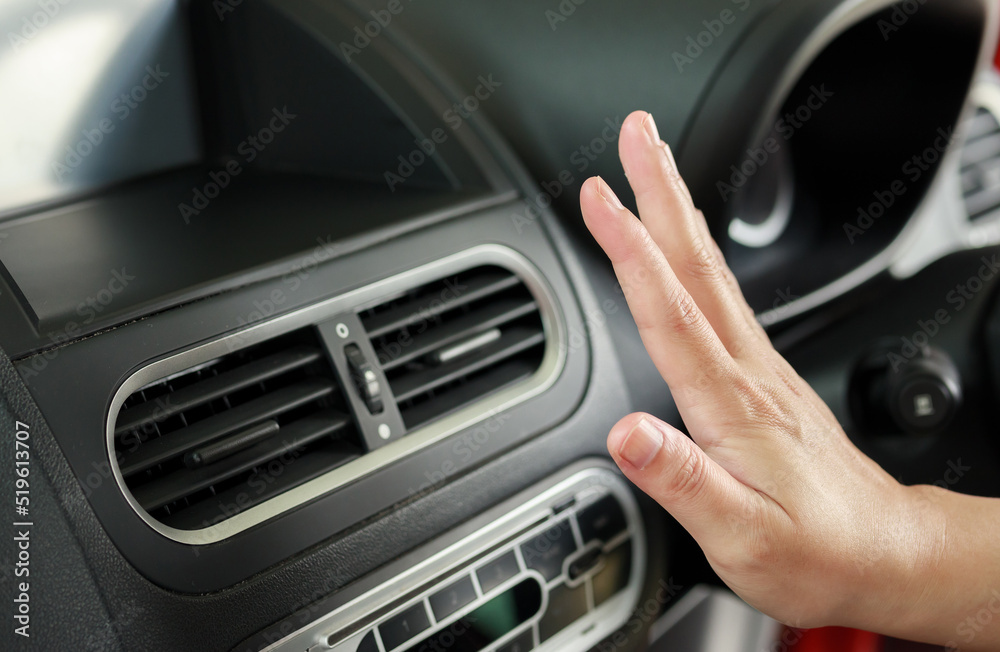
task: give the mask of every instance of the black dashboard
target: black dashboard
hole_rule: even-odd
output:
[[[1000,495],[1000,446],[991,427],[999,370],[995,292],[1000,223],[1000,78],[990,69],[1000,11],[986,0],[863,0],[490,3],[482,0],[83,0],[63,5],[38,26],[30,2],[0,9],[0,23],[19,38],[0,59],[13,119],[0,129],[0,424],[5,442],[1,491],[16,504],[4,526],[1,576],[18,626],[4,632],[4,649],[333,650],[340,652],[668,649],[662,614],[718,581],[691,540],[655,504],[633,491],[607,460],[606,435],[621,415],[643,409],[682,426],[664,383],[647,357],[613,274],[581,224],[577,197],[583,180],[598,173],[626,198],[616,141],[623,116],[640,107],[652,113],[772,341],[833,409],[859,447],[906,483],[938,483],[968,493]],[[929,423],[899,410],[893,355],[921,359],[904,381],[936,383],[951,422]],[[688,623],[669,649],[721,649]],[[748,616],[743,645],[767,642],[777,623]]]

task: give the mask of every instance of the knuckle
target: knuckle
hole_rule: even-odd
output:
[[[672,495],[689,498],[698,494],[704,483],[707,470],[703,457],[696,451],[694,446],[688,445],[686,446],[678,446],[676,450],[672,452],[672,456],[677,460],[672,471],[665,481],[665,490]]]
[[[723,270],[716,255],[706,245],[702,238],[696,238],[689,249],[685,254],[681,262],[683,273],[693,281],[705,283],[721,283],[725,281]]]
[[[803,397],[803,393],[802,380],[791,366],[782,358],[778,357],[773,364],[775,374],[782,383],[791,393],[797,397]]]
[[[791,413],[772,401],[768,401],[765,405],[756,409],[754,415],[756,421],[762,428],[773,431],[788,432],[792,432],[796,430],[794,424],[797,418]]]
[[[692,333],[697,334],[703,331],[705,326],[700,310],[692,297],[684,291],[673,301],[674,309],[671,313],[671,328],[678,333]]]
[[[757,376],[745,374],[738,374],[733,381],[733,387],[736,398],[748,418],[758,425],[770,428],[784,429],[796,421],[797,415],[782,391]]]

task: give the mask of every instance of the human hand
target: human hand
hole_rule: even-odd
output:
[[[649,355],[668,385],[692,438],[650,415],[634,414],[621,419],[608,436],[609,451],[626,476],[668,510],[696,540],[721,578],[747,602],[784,623],[799,627],[839,624],[890,633],[911,631],[931,594],[925,587],[942,556],[944,521],[932,488],[904,488],[852,444],[828,407],[772,346],[744,298],[676,168],[673,158],[648,113],[636,112],[623,123],[619,155],[637,200],[641,221],[623,207],[606,183],[596,178],[586,181],[580,196],[585,222],[612,262]]]

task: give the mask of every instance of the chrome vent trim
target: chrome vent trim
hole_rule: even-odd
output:
[[[360,317],[408,430],[430,423],[501,388],[529,377],[539,366],[544,351],[545,337],[538,302],[520,279],[510,271],[496,266],[481,266],[445,279],[421,285],[360,312]]]
[[[139,517],[162,536],[187,545],[205,545],[221,541],[282,514],[410,455],[453,434],[538,395],[553,385],[563,369],[568,348],[565,322],[557,299],[538,269],[520,253],[502,245],[481,245],[319,303],[252,326],[227,336],[162,359],[141,368],[126,379],[111,398],[106,425],[106,445],[113,474],[124,496]],[[401,439],[369,453],[207,528],[184,530],[164,525],[151,516],[129,492],[115,454],[115,419],[126,399],[142,387],[237,351],[296,330],[317,325],[343,313],[360,311],[419,285],[485,265],[495,265],[514,273],[536,299],[545,337],[544,351],[539,367],[530,377],[414,430]]]
[[[237,504],[242,508],[259,503],[360,456],[364,450],[341,387],[313,329],[303,329],[234,352],[139,388],[126,400],[115,421],[115,456],[131,496],[157,521],[183,530],[198,529],[225,515],[224,505]]]

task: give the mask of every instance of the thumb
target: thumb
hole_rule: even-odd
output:
[[[648,414],[631,414],[615,425],[608,438],[609,452],[622,471],[630,480],[667,510],[704,548],[714,541],[720,542],[731,536],[735,527],[746,522],[759,495],[738,481],[679,430]]]

